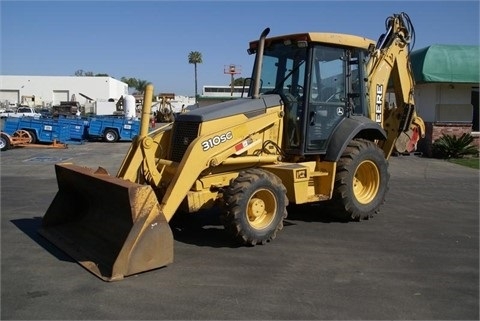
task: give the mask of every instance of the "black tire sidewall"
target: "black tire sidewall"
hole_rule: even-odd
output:
[[[277,231],[283,229],[283,219],[286,218],[286,208],[288,201],[285,188],[278,177],[266,171],[255,169],[240,173],[240,175],[231,184],[225,200],[226,206],[226,213],[224,217],[225,228],[236,235],[237,239],[248,245],[263,244],[270,241],[275,238]],[[274,195],[276,202],[275,214],[271,222],[265,227],[261,229],[257,229],[250,224],[247,215],[249,203],[252,196],[261,190],[267,190]],[[246,176],[252,179],[251,183],[245,183]]]
[[[31,144],[34,144],[38,143],[38,138],[35,132],[36,131],[31,130],[27,130],[28,134],[29,133],[31,137]]]
[[[281,191],[274,185],[270,182],[264,179],[260,178],[251,185],[250,191],[245,193],[250,196],[245,198],[238,204],[241,206],[243,215],[239,217],[241,221],[243,226],[245,226],[252,238],[261,239],[267,239],[271,237],[272,232],[277,226],[283,218],[279,215],[281,210],[285,205],[280,195]],[[248,204],[250,200],[254,194],[262,190],[267,190],[272,193],[275,197],[276,201],[276,208],[275,210],[276,214],[273,218],[271,222],[265,227],[261,229],[257,229],[252,226],[249,221],[247,216],[247,212]]]
[[[118,139],[118,135],[116,131],[111,129],[109,129],[105,131],[104,138],[105,141],[111,143],[116,142]],[[113,139],[108,139],[109,134],[113,136],[115,138]]]
[[[10,149],[10,141],[8,137],[4,134],[2,133],[0,138],[4,143],[4,145],[2,149],[1,147],[1,151],[5,151],[9,149]]]
[[[351,160],[344,161],[349,158],[341,159],[339,166],[338,179],[335,184],[335,198],[341,202],[346,212],[350,215],[352,219],[364,219],[370,217],[377,212],[380,206],[384,203],[386,194],[388,190],[389,177],[388,168],[388,163],[383,155],[383,151],[374,143],[369,141],[358,141],[353,145],[358,147],[358,153],[353,156]],[[378,171],[379,177],[379,184],[377,193],[372,201],[367,204],[360,203],[356,197],[353,188],[353,182],[356,171],[359,165],[365,161],[370,161],[374,163]]]

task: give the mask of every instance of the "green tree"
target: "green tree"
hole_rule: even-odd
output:
[[[137,79],[137,84],[135,88],[136,88],[137,92],[142,93],[142,95],[145,91],[146,87],[149,83],[148,81],[144,80]]]
[[[131,77],[129,78],[125,77],[121,77],[121,79],[120,80],[125,83],[131,88],[135,88],[136,92],[139,93],[144,93],[145,89],[149,82],[145,80],[143,80]]]
[[[202,63],[202,55],[200,52],[196,51],[193,51],[188,54],[188,63],[194,65],[194,69],[195,75],[194,74],[195,80],[195,103],[197,104],[198,93],[197,88],[197,64]]]
[[[434,141],[433,146],[433,153],[434,157],[442,158],[447,159],[453,158],[457,159],[469,155],[473,155],[478,156],[479,152],[478,148],[472,144],[474,139],[470,133],[464,133],[459,137],[452,135],[447,135],[443,133],[441,138]]]
[[[125,83],[130,87],[132,88],[136,88],[137,86],[137,80],[138,79],[134,78],[121,77],[121,81]]]
[[[243,86],[243,85],[245,81],[245,86],[249,86],[250,84],[250,78],[245,78],[242,77],[234,79],[234,86]],[[230,83],[229,85],[231,85]]]

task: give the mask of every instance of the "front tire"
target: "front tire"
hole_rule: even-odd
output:
[[[222,218],[226,231],[242,244],[252,246],[269,242],[275,238],[277,232],[283,228],[283,221],[287,216],[287,210],[288,200],[286,196],[286,189],[279,178],[273,174],[264,170],[258,169],[250,169],[242,172],[237,176],[224,191],[223,195],[225,203],[225,212]]]
[[[338,163],[335,181],[334,193],[332,199],[334,206],[333,215],[338,218],[344,220],[356,220],[367,219],[379,212],[380,206],[384,203],[389,181],[388,164],[383,152],[375,143],[367,140],[359,139],[349,143]]]

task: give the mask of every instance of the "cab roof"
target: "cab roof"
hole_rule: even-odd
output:
[[[375,45],[375,41],[367,38],[354,35],[337,33],[306,32],[308,33],[301,33],[277,36],[268,38],[265,41],[267,47],[270,42],[276,42],[280,40],[304,41],[311,42],[315,42],[336,45],[359,48],[367,49],[371,44]],[[251,41],[249,47],[251,49],[256,49],[258,45],[258,40],[254,41]]]

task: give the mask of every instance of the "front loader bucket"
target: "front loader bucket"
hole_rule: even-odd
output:
[[[43,218],[40,234],[66,253],[91,272],[106,281],[119,280],[126,276],[168,265],[173,262],[173,236],[169,225],[160,209],[156,195],[150,186],[130,182],[110,175],[102,167],[95,171],[89,168],[68,164],[56,164],[55,168],[59,190]]]

